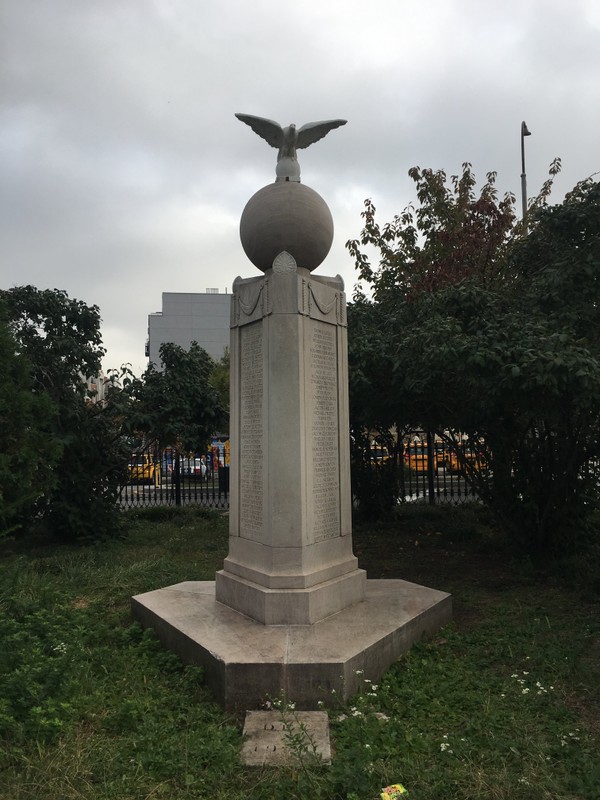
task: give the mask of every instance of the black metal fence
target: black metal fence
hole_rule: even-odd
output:
[[[370,456],[374,469],[392,470],[394,460],[396,469],[392,471],[398,483],[395,493],[400,503],[420,501],[432,504],[455,503],[477,500],[476,484],[488,470],[483,455],[473,446],[451,444],[432,433],[414,432],[392,448],[373,445]],[[169,450],[161,451],[151,446],[133,452],[127,469],[128,479],[120,489],[120,503],[123,509],[170,505],[181,506],[198,505],[219,509],[229,509],[229,467],[211,453],[198,457],[182,455]]]
[[[437,441],[433,434],[426,434],[423,438],[405,445],[401,453],[403,467],[400,471],[400,502],[423,500],[433,505],[441,503],[460,503],[477,500],[477,492],[474,485],[473,473],[477,471],[479,479],[486,466],[483,458],[477,451],[466,448],[451,447],[447,442]]]
[[[229,467],[212,458],[212,453],[198,457],[192,457],[175,453],[171,450],[160,451],[151,445],[137,450],[132,454],[127,469],[127,481],[120,488],[119,501],[123,509],[170,505],[181,506],[198,505],[219,509],[227,509],[229,505]]]
[[[370,449],[370,459],[375,469],[389,470],[396,482],[395,493],[400,504],[418,501],[434,504],[454,504],[478,500],[477,484],[485,479],[488,468],[483,453],[475,446],[455,439],[453,443],[432,432],[415,431],[403,437],[403,441],[391,443],[391,447],[375,444]]]

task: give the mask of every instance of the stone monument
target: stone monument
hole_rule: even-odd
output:
[[[400,580],[368,581],[352,552],[348,401],[346,304],[342,279],[312,274],[327,256],[333,240],[333,220],[324,199],[301,182],[296,150],[316,141],[346,121],[335,120],[284,129],[273,121],[247,115],[236,115],[279,150],[275,182],[258,191],[248,202],[241,217],[240,234],[244,251],[262,275],[234,281],[231,310],[231,452],[229,553],[214,582],[190,581],[132,598],[134,616],[157,632],[163,642],[187,660],[204,665],[208,684],[227,709],[258,709],[265,700],[284,694],[300,708],[312,708],[335,697],[347,698],[358,689],[363,676],[375,680],[421,635],[434,631],[452,617],[449,595]]]

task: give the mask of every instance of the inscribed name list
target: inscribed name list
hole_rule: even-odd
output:
[[[260,539],[263,531],[263,457],[264,435],[263,410],[263,338],[262,321],[245,326],[241,329],[240,390],[240,487],[239,498],[240,520],[240,534],[247,538]]]
[[[340,482],[339,449],[338,388],[337,350],[337,331],[336,326],[311,319],[310,352],[310,387],[312,411],[312,426],[310,447],[312,451],[312,490],[311,494],[313,539],[316,543],[340,535]]]

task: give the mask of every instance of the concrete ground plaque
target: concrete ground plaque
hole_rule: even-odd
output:
[[[331,752],[329,732],[329,720],[326,712],[318,711],[249,711],[246,715],[243,731],[244,739],[241,755],[242,762],[249,766],[277,766],[298,764],[298,754],[306,761],[314,760],[315,763],[329,764],[331,760]],[[300,753],[289,747],[289,733],[298,737]]]

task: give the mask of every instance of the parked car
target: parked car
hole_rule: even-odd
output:
[[[200,458],[191,458],[189,459],[183,459],[181,469],[183,476],[191,480],[201,480],[205,478],[207,473],[207,467],[205,461]]]
[[[426,473],[429,469],[429,457],[427,445],[419,443],[407,444],[404,451],[404,465],[412,471]],[[438,472],[438,461],[437,454],[434,449],[432,462],[434,474]]]
[[[159,486],[161,477],[160,465],[153,461],[152,457],[147,453],[133,453],[130,458],[128,466],[129,482],[132,483]]]
[[[377,464],[381,464],[390,461],[391,456],[387,447],[382,445],[375,444],[371,448],[371,460]]]

